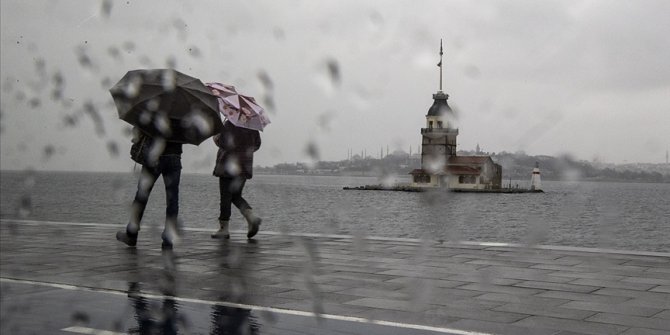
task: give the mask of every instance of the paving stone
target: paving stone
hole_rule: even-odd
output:
[[[663,310],[659,308],[655,308],[638,306],[615,304],[611,304],[579,301],[572,301],[567,303],[560,305],[561,308],[565,308],[585,310],[600,312],[605,312],[625,315],[642,316],[655,316]]]
[[[600,272],[576,272],[560,271],[556,271],[548,275],[551,276],[569,278],[569,280],[580,279],[578,278],[591,279],[605,280],[614,281],[618,281],[629,277],[622,276],[618,275],[612,275]]]
[[[615,296],[599,295],[583,293],[579,293],[560,291],[547,291],[535,295],[533,295],[537,297],[556,298],[560,299],[573,300],[594,302],[614,304],[625,302],[631,299],[627,297]]]
[[[401,290],[391,291],[379,289],[369,288],[350,288],[335,292],[335,293],[359,297],[383,298],[394,299],[404,299],[406,300],[411,298],[406,290]]]
[[[527,288],[506,286],[500,285],[496,285],[478,283],[474,283],[457,287],[458,289],[479,291],[488,293],[489,292],[503,293],[523,295],[532,295],[537,294],[542,292],[542,290]]]
[[[601,295],[618,296],[634,298],[640,298],[654,300],[661,300],[670,301],[670,294],[658,292],[644,291],[631,290],[610,288],[604,288],[593,292],[594,294]]]
[[[438,288],[451,288],[465,284],[465,282],[461,281],[450,280],[434,279],[421,278],[407,277],[400,277],[385,281],[389,283],[400,284],[406,287],[411,287],[420,285],[423,286]]]
[[[655,287],[652,289],[649,290],[653,292],[670,293],[670,285],[668,286],[659,286]]]
[[[536,281],[525,281],[512,285],[515,287],[533,288],[547,290],[562,291],[582,293],[590,293],[600,288],[595,286],[577,285],[561,283],[555,283]]]
[[[276,308],[302,311],[309,312],[344,316],[359,317],[363,311],[369,310],[369,308],[363,307],[358,307],[350,305],[345,305],[338,303],[322,302],[324,301],[319,302],[311,300],[301,300],[297,301],[275,305]]]
[[[500,335],[518,335],[522,334],[545,335],[556,335],[559,330],[533,327],[525,327],[513,325],[506,323],[467,319],[462,319],[449,324],[448,326],[455,329],[465,329],[471,331],[488,333]]]
[[[395,310],[399,311],[418,312],[427,309],[426,307],[419,310],[416,310],[417,307],[421,307],[404,300],[399,300],[376,298],[361,298],[346,302],[343,304],[358,306],[375,308],[380,309]]]
[[[654,299],[653,296],[650,298],[630,299],[625,302],[621,303],[621,305],[626,306],[638,306],[655,308],[666,309],[670,309],[670,300],[658,298],[659,299]]]
[[[440,308],[431,309],[425,312],[426,314],[433,315],[437,315],[451,317],[477,320],[493,322],[510,323],[523,319],[530,315],[510,312],[502,312],[485,309],[469,308],[445,307],[438,307]]]
[[[670,332],[659,330],[650,329],[642,328],[631,328],[621,334],[622,335],[670,335]]]
[[[546,328],[564,330],[588,334],[599,335],[605,335],[618,334],[628,329],[629,327],[617,325],[585,321],[580,321],[540,316],[532,316],[511,324],[517,326],[537,328]]]
[[[653,317],[658,318],[660,318],[670,320],[670,310],[663,310],[665,311],[660,312],[657,314],[653,315]]]
[[[651,278],[641,277],[626,277],[622,279],[621,280],[621,281],[626,282],[657,285],[663,285],[670,286],[670,275],[668,279]]]
[[[576,320],[583,320],[590,316],[594,315],[597,312],[590,311],[570,309],[552,306],[531,305],[515,303],[511,303],[500,306],[493,309],[495,311],[511,312],[532,315],[537,315]]]
[[[626,315],[609,313],[599,313],[588,318],[587,321],[599,322],[603,323],[616,324],[631,327],[646,328],[670,331],[670,323],[668,320],[657,318],[643,317]]]
[[[385,309],[370,308],[360,311],[356,316],[372,320],[376,320],[414,324],[438,327],[444,327],[451,323],[460,319],[456,317],[450,317],[442,315],[429,314],[422,312],[411,312],[397,311]],[[408,330],[404,330],[401,334],[406,333],[412,333]]]
[[[508,266],[512,267],[525,268],[529,267],[538,263],[539,262],[528,262],[517,260],[495,259],[477,259],[475,260],[471,260],[464,263],[467,264],[478,265],[501,266]]]
[[[655,267],[649,268],[648,272],[656,272],[666,274],[670,274],[670,266],[667,266],[663,267]]]
[[[535,296],[521,295],[516,295],[500,293],[486,293],[475,297],[474,299],[479,300],[485,300],[496,301],[506,303],[515,303],[528,305],[551,306],[557,306],[562,305],[570,301],[566,299],[543,298]]]
[[[462,282],[462,284],[471,283],[479,283],[501,285],[511,285],[522,281],[518,279],[498,278],[491,274],[484,272],[472,274],[463,275],[465,274],[457,275],[453,275],[446,278],[448,280]]]
[[[588,285],[601,287],[627,289],[631,290],[646,291],[656,286],[657,285],[650,284],[636,283],[620,281],[615,281],[595,279],[576,279],[578,280],[571,281],[570,284],[583,285]]]

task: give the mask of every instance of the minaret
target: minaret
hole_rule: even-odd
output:
[[[440,170],[445,167],[449,156],[456,156],[456,138],[458,134],[458,129],[452,127],[452,123],[455,116],[447,101],[449,96],[442,91],[442,83],[443,63],[442,59],[443,55],[442,39],[440,45],[440,60],[438,64],[440,75],[439,90],[433,96],[434,102],[426,115],[426,127],[421,129],[422,138],[421,157],[422,168],[426,170]],[[438,171],[430,171],[434,173]]]
[[[541,182],[539,166],[539,162],[536,162],[535,168],[534,168],[532,172],[531,183],[531,190],[536,191],[542,190],[541,189]]]

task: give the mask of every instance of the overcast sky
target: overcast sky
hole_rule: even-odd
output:
[[[5,0],[1,1],[1,169],[31,169],[131,171],[133,164],[129,157],[129,126],[118,118],[108,89],[130,69],[174,67],[205,82],[216,81],[233,84],[243,93],[257,97],[269,112],[272,123],[262,134],[263,145],[255,158],[258,165],[311,160],[307,147],[316,148],[316,159],[344,160],[350,150],[378,157],[381,149],[416,151],[421,142],[420,130],[439,84],[439,39],[444,39],[444,91],[450,95],[449,104],[458,112],[458,149],[471,151],[478,143],[485,152],[524,151],[529,154],[571,155],[579,159],[616,163],[633,162],[662,163],[670,144],[670,1],[497,1],[369,1],[365,0],[225,1],[144,1]],[[185,146],[185,172],[210,172],[217,149],[210,140],[198,146]]]

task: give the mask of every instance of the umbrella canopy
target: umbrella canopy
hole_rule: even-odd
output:
[[[236,126],[261,131],[270,123],[270,121],[264,109],[257,103],[253,97],[244,95],[237,92],[234,86],[215,82],[213,83],[207,83],[206,86],[210,88],[212,93],[218,97],[218,108],[223,117],[224,117]]]
[[[142,130],[151,136],[164,138],[169,141],[198,145],[209,137],[220,132],[223,125],[219,116],[219,109],[217,97],[199,80],[172,69],[148,69],[130,71],[115,85],[110,90],[118,111],[119,118]]]

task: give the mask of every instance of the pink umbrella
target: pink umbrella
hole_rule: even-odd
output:
[[[221,83],[214,82],[205,84],[218,99],[219,111],[223,117],[235,125],[239,127],[262,131],[264,127],[268,125],[270,121],[263,108],[257,103],[253,97],[240,94],[236,90],[234,86]]]

